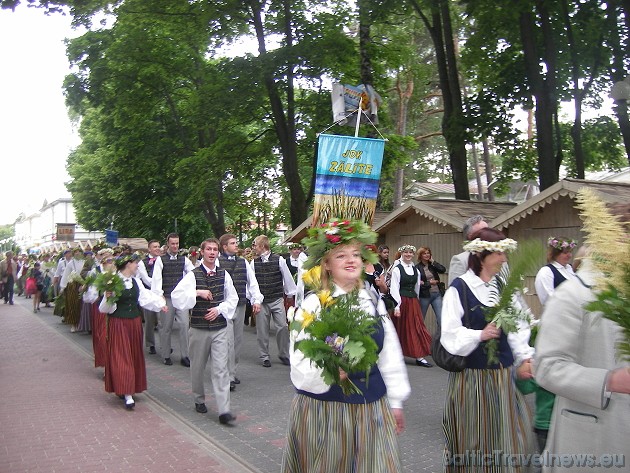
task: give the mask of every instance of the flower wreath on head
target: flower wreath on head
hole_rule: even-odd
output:
[[[115,261],[115,264],[117,269],[123,269],[126,264],[130,262],[137,261],[141,258],[136,254],[130,254],[128,255],[119,256]]]
[[[398,252],[402,253],[406,251],[412,251],[414,254],[416,251],[416,247],[412,245],[406,244],[398,248]]]
[[[549,237],[547,242],[548,246],[556,249],[562,251],[573,250],[577,246],[577,242],[572,239],[564,239],[560,237]]]
[[[484,252],[482,251],[499,252],[507,252],[516,250],[518,245],[514,239],[507,238],[494,242],[487,241],[477,238],[474,240],[466,242],[463,246],[464,250],[474,254]]]
[[[335,219],[330,222],[309,229],[307,237],[302,240],[302,244],[307,247],[309,256],[302,266],[307,271],[319,266],[324,255],[338,245],[345,244],[355,241],[359,243],[361,252],[361,257],[366,261],[373,263],[377,262],[378,256],[364,246],[375,243],[377,235],[365,222],[357,220],[352,221]]]

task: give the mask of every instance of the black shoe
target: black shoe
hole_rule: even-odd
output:
[[[285,357],[279,357],[279,358],[283,365],[287,365],[288,366],[290,365],[290,361],[289,358]]]
[[[195,403],[195,408],[196,412],[204,414],[205,413],[207,413],[207,408],[205,404],[206,403],[200,403],[202,404]]]
[[[433,365],[426,360],[427,359],[417,360],[416,358],[416,365],[428,368],[433,367]]]
[[[189,357],[183,357],[180,362],[182,366],[189,367],[190,367],[190,361]]]
[[[14,302],[12,301],[9,302],[10,305],[14,305]]]
[[[154,346],[150,346],[149,349],[149,354],[156,354],[156,350]]]
[[[222,414],[219,416],[219,420],[221,424],[226,425],[233,425],[232,422],[236,420],[236,417],[229,413],[225,413],[227,414]]]
[[[132,399],[131,401],[126,401],[125,404],[125,408],[129,410],[131,410],[135,407],[135,403]]]
[[[164,361],[164,365],[172,366],[171,365],[173,364],[171,359],[169,358],[165,358]]]
[[[240,379],[236,377],[235,377],[233,381],[233,383],[237,385],[241,383]]]
[[[271,367],[271,364],[269,360],[263,360],[262,365],[264,367]]]
[[[232,382],[231,380],[230,385],[230,390],[231,392],[235,391],[236,387],[236,386],[235,382]]]

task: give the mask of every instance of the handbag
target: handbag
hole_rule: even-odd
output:
[[[445,283],[440,281],[439,280],[437,284],[439,292],[442,297],[444,296],[446,289]]]
[[[431,354],[435,364],[446,371],[455,372],[462,372],[466,367],[466,356],[453,355],[446,350],[441,343],[441,328],[438,324],[437,330],[432,340],[431,348],[432,352]],[[468,302],[466,294],[467,284],[462,280],[463,286],[460,295],[460,300],[464,309],[465,325],[467,328],[469,325]]]

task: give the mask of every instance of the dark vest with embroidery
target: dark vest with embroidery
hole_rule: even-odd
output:
[[[132,319],[141,316],[141,311],[138,305],[139,289],[135,279],[132,279],[132,289],[124,289],[120,297],[116,302],[117,310],[108,316],[112,317]]]
[[[474,351],[466,357],[468,369],[497,369],[511,366],[514,362],[514,357],[505,333],[501,331],[497,355],[499,359],[499,364],[488,365],[487,355],[484,349],[486,344],[485,342],[481,342]],[[483,311],[484,305],[475,297],[470,288],[466,284],[466,294],[462,294],[463,286],[463,282],[460,278],[456,278],[450,286],[457,288],[460,298],[468,297],[469,319],[469,323],[468,328],[476,330],[483,330],[487,323]],[[462,317],[462,325],[466,325],[465,317]]]
[[[239,299],[239,304],[246,302],[247,272],[247,263],[245,259],[237,256],[232,260],[228,259],[225,255],[221,254],[219,258],[220,263],[220,267],[226,270],[232,278],[234,286],[237,292]]]
[[[339,385],[332,385],[327,392],[320,394],[316,394],[301,390],[296,390],[299,393],[318,400],[340,402],[352,404],[360,404],[371,403],[377,401],[386,395],[386,386],[376,363],[371,369],[367,378],[365,373],[355,373],[349,374],[349,378],[358,388],[363,394],[354,394],[346,396]],[[382,322],[379,318],[375,325],[376,331],[371,335],[377,344],[378,348],[378,353],[380,353],[383,347],[385,333]]]
[[[195,328],[213,330],[219,330],[227,327],[227,321],[221,313],[214,321],[209,321],[203,318],[208,310],[217,306],[224,301],[225,279],[225,270],[219,267],[215,268],[217,272],[212,276],[208,276],[202,266],[196,268],[192,271],[195,276],[196,282],[196,290],[210,290],[213,296],[212,300],[203,299],[198,297],[196,304],[193,308],[190,315],[190,327]]]
[[[413,298],[419,297],[418,296],[415,291],[415,286],[418,280],[418,273],[416,268],[412,266],[413,275],[408,275],[405,271],[401,264],[395,269],[398,269],[400,273],[400,288],[399,292],[401,296]]]
[[[286,263],[289,270],[294,279],[295,280],[297,276],[298,268],[298,267],[292,265],[291,261],[291,257],[290,256],[285,258]]]
[[[146,257],[145,257],[143,261],[147,272],[148,276],[152,278],[155,262],[158,258],[155,258],[153,264],[150,264],[150,257],[148,256]]]
[[[162,274],[162,289],[165,296],[170,296],[171,292],[183,277],[183,272],[185,268],[185,257],[179,255],[176,260],[171,260],[169,255],[161,255],[163,265]]]
[[[254,261],[255,274],[262,294],[263,294],[265,303],[272,302],[284,296],[284,286],[282,274],[279,265],[280,256],[271,253],[269,256],[268,262],[263,263],[260,257],[256,258]]]
[[[562,283],[567,280],[566,279],[558,270],[554,265],[550,263],[545,266],[549,267],[553,274],[554,278],[554,288],[556,288]]]

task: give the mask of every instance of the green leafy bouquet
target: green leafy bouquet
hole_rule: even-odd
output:
[[[100,294],[103,294],[107,292],[113,293],[110,297],[106,298],[106,302],[111,305],[115,303],[120,297],[125,288],[123,279],[116,273],[108,272],[104,272],[99,274],[94,283]]]
[[[584,222],[584,228],[590,261],[601,276],[596,280],[595,291],[596,299],[585,306],[587,310],[602,313],[604,317],[618,324],[622,331],[622,338],[617,347],[622,358],[630,362],[630,240],[622,223],[611,214],[606,205],[591,189],[583,188],[578,194],[577,199],[581,217]]]
[[[359,307],[358,291],[334,298],[327,289],[317,292],[322,307],[318,315],[300,308],[289,312],[290,328],[292,336],[295,341],[295,349],[299,349],[311,362],[321,369],[324,382],[329,385],[336,384],[340,386],[344,395],[361,394],[360,389],[348,378],[341,379],[340,369],[347,373],[369,372],[378,359],[378,347],[371,335],[375,330],[376,318],[369,316]],[[307,336],[298,340],[298,335],[303,333]]]
[[[526,241],[519,245],[515,252],[510,255],[509,262],[509,272],[504,269],[498,274],[491,290],[490,299],[498,302],[494,305],[483,309],[487,323],[493,323],[506,334],[515,333],[518,329],[518,324],[520,320],[530,321],[530,312],[514,306],[513,299],[522,289],[523,282],[525,275],[534,273],[543,259],[543,249],[538,241]],[[488,366],[499,363],[498,354],[499,339],[491,339],[485,342],[485,349],[488,360]]]
[[[88,291],[89,287],[95,284],[95,282],[97,278],[97,274],[91,273],[84,278],[82,286],[80,291],[81,295]]]

